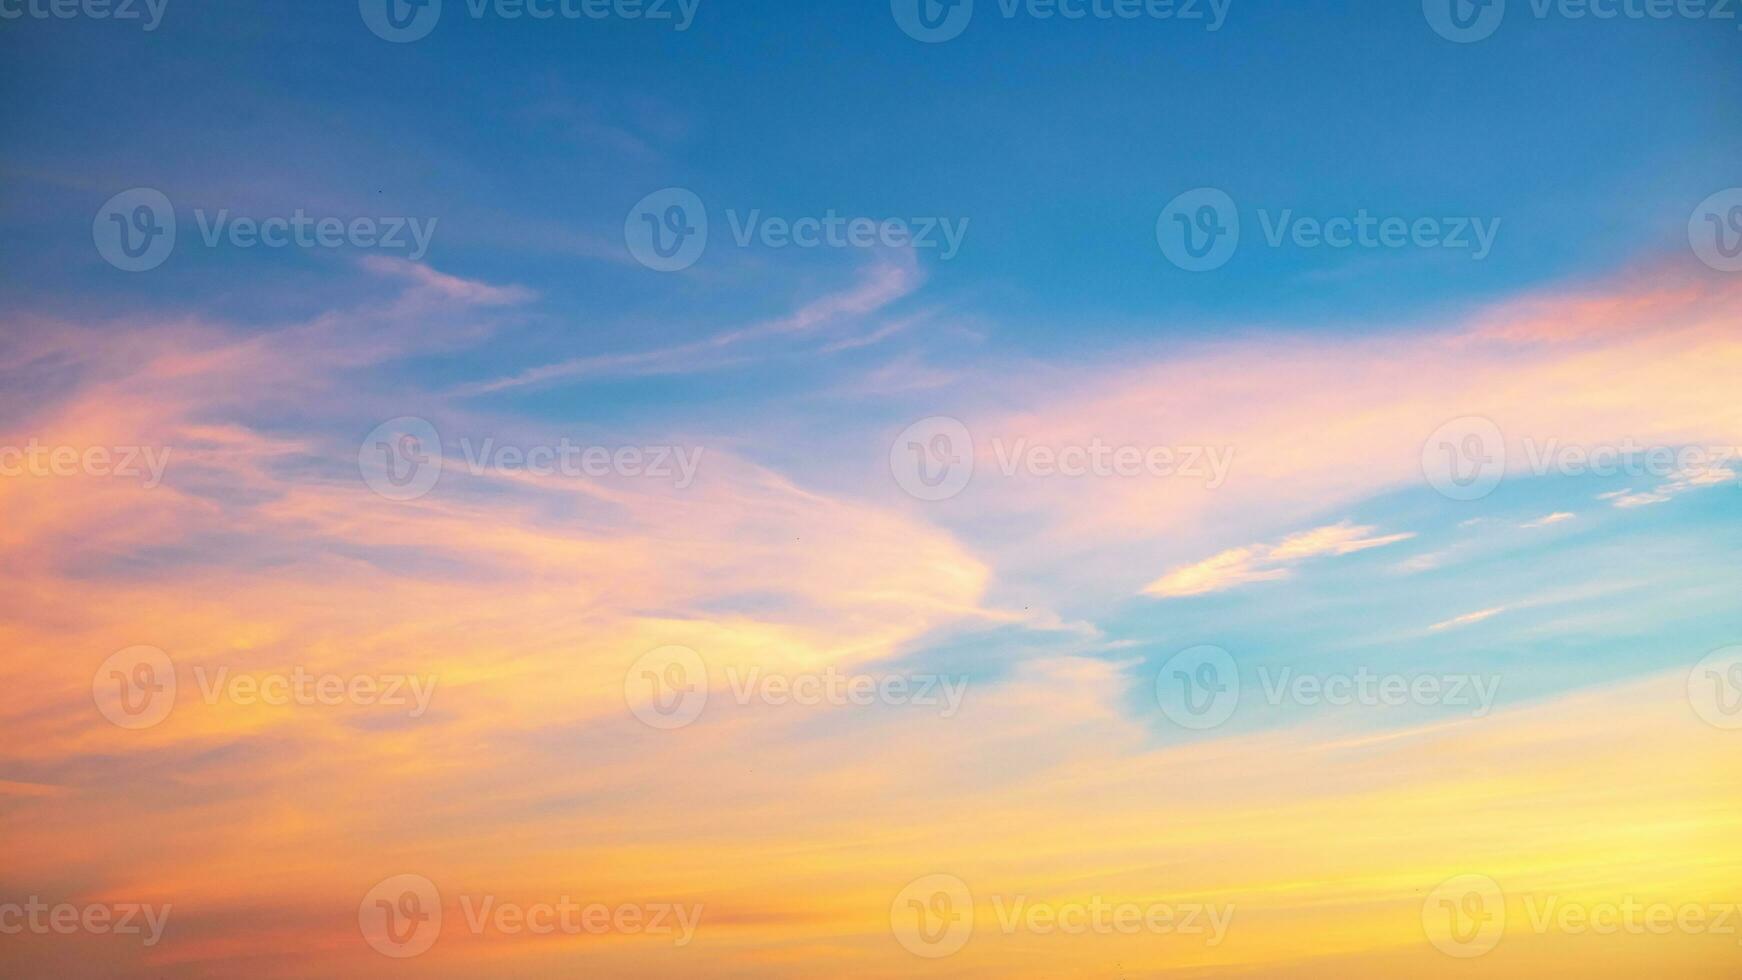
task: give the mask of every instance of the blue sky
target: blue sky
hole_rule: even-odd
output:
[[[578,880],[619,897],[661,891],[707,902],[706,970],[673,949],[511,946],[449,932],[422,966],[432,975],[815,975],[907,976],[919,967],[889,909],[904,882],[960,872],[982,893],[1237,897],[1257,937],[1225,948],[1057,943],[983,934],[938,976],[1131,970],[1157,976],[1319,976],[1441,976],[1450,963],[1422,941],[1421,895],[1475,870],[1528,894],[1714,897],[1737,881],[1735,719],[1742,652],[1706,675],[1695,665],[1742,642],[1735,557],[1742,544],[1742,126],[1742,32],[1735,17],[1571,17],[1572,1],[1510,0],[1492,36],[1460,44],[1432,26],[1447,0],[1357,5],[1231,2],[1218,29],[1178,18],[1052,20],[982,0],[959,37],[925,44],[900,26],[909,2],[700,4],[687,30],[636,18],[516,20],[449,0],[426,37],[393,44],[368,26],[381,0],[168,3],[161,25],[21,16],[0,4],[0,497],[0,558],[14,587],[0,607],[15,654],[0,665],[0,717],[22,736],[0,763],[6,888],[173,899],[186,939],[155,953],[84,949],[71,959],[108,975],[233,975],[294,951],[326,975],[378,975],[380,945],[352,910],[405,872],[535,896]],[[183,698],[146,726],[113,716],[115,665],[255,676],[307,669],[352,679],[391,670],[439,680],[434,709],[413,719],[350,702],[326,712]],[[822,670],[967,678],[963,714],[730,700],[730,671],[803,678]],[[1727,976],[1734,946],[1608,947],[1511,936],[1491,975],[1540,977],[1546,963],[1605,980],[1648,961],[1690,977]],[[1482,713],[1438,698],[1381,708],[1262,696],[1278,673],[1500,678]],[[35,446],[167,451],[162,483],[6,469]],[[1243,690],[1230,717],[1196,728],[1167,699],[1172,678],[1227,689],[1205,645],[1231,658]],[[245,226],[294,214],[345,226],[336,245],[260,245]],[[562,442],[608,451],[608,473],[534,473],[524,461]],[[674,727],[649,722],[638,682],[716,698]],[[882,240],[800,248],[783,231],[841,218]],[[652,478],[638,461],[668,448],[696,454],[695,481]],[[1329,245],[1361,221],[1397,230],[1398,244]],[[685,229],[674,259],[640,237],[646,222]],[[887,240],[884,226],[944,235],[949,247]],[[373,240],[400,225],[429,236],[415,251]],[[518,461],[471,465],[481,445],[511,448]],[[1061,473],[1072,457],[1121,468]],[[1593,453],[1630,472],[1588,473]]]

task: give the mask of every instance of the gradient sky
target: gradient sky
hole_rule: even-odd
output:
[[[1006,18],[987,0],[953,40],[921,44],[898,26],[900,4],[700,4],[686,30],[638,18],[511,20],[450,0],[426,38],[390,44],[365,24],[370,4],[169,2],[157,27],[89,16],[0,18],[0,468],[27,446],[166,451],[161,481],[91,471],[0,474],[0,632],[0,972],[9,976],[1210,977],[1734,977],[1742,966],[1742,926],[1606,935],[1532,922],[1545,902],[1587,911],[1629,901],[1718,910],[1742,904],[1742,523],[1742,277],[1698,239],[1708,211],[1742,237],[1742,19],[1586,17],[1512,0],[1492,37],[1459,44],[1436,33],[1427,4],[1229,4],[1225,21]],[[693,942],[634,931],[533,937],[465,927],[478,901],[700,905]],[[1014,897],[1055,909],[1092,901],[1233,907],[1227,936],[1066,934],[1000,926]],[[306,215],[434,221],[428,249],[206,245],[202,221]],[[1264,223],[1290,216],[1469,220],[1494,229],[1492,249],[1270,246]],[[959,248],[739,246],[731,226],[748,216],[941,220],[963,231]],[[966,686],[959,707],[735,703],[730,677],[944,677]],[[1014,445],[1203,448],[1228,455],[1222,479],[1000,472]],[[427,709],[202,699],[202,681],[224,676],[431,677]],[[676,447],[698,456],[693,480],[467,468],[482,442],[514,446]],[[1282,673],[1491,681],[1489,703],[1334,704],[1266,692]],[[1199,187],[1225,191],[1241,218],[1241,245],[1220,268],[1188,272],[1164,252],[1169,202]],[[693,191],[710,223],[701,258],[679,272],[650,269],[625,240],[648,194]],[[100,246],[108,201],[137,187],[161,191],[175,211],[176,247],[147,272],[117,269]],[[435,884],[445,924],[430,948],[383,957],[363,923],[378,885],[404,874]],[[7,902],[172,906],[160,942],[98,932],[8,931]],[[973,935],[947,955],[914,955],[901,918],[908,887],[944,874],[971,890]],[[1499,944],[1448,956],[1436,942],[1438,888],[1474,875],[1498,883],[1507,925]],[[644,724],[633,695],[649,655],[676,646],[705,668],[706,707],[677,728]],[[376,493],[375,436],[411,417],[439,433],[440,481],[412,500]],[[112,657],[142,646],[164,651],[178,686],[166,716],[140,728],[112,724]],[[900,461],[915,422],[958,420],[973,477],[945,499],[923,499]],[[1239,700],[1208,726],[1171,696],[1207,645],[1233,665]],[[1441,436],[1462,451],[1479,419],[1505,460],[1479,496],[1435,485]],[[1548,448],[1627,448],[1630,474],[1531,465]]]

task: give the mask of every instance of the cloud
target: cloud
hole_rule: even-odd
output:
[[[1229,589],[1253,582],[1274,580],[1289,577],[1292,566],[1308,559],[1325,556],[1341,556],[1387,545],[1414,537],[1413,532],[1373,536],[1374,526],[1359,526],[1346,521],[1290,535],[1275,545],[1259,544],[1228,550],[1200,562],[1174,569],[1143,588],[1145,594],[1168,598],[1200,595]]]
[[[1708,466],[1687,466],[1673,474],[1669,480],[1649,490],[1636,493],[1630,489],[1599,494],[1597,499],[1610,501],[1614,507],[1626,509],[1667,502],[1675,497],[1695,489],[1738,482],[1738,474],[1733,468],[1722,465]]]
[[[1577,514],[1570,512],[1555,512],[1520,525],[1521,529],[1536,529],[1575,519]]]
[[[819,297],[784,316],[724,332],[694,342],[629,353],[593,355],[531,368],[507,377],[459,386],[456,394],[479,394],[592,377],[676,374],[719,369],[722,365],[767,354],[758,347],[761,342],[805,337],[831,327],[855,322],[912,293],[924,278],[910,252],[898,251],[893,258],[884,258],[864,268],[852,287]],[[898,322],[873,329],[870,333],[824,346],[824,350],[867,345],[897,332],[906,325]]]
[[[1482,610],[1465,614],[1431,625],[1428,629],[1435,632],[1469,625],[1483,621],[1505,611],[1508,607],[1502,606]]]

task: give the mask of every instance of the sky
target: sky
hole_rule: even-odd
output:
[[[0,1],[0,636],[0,974],[67,977],[1472,977],[1734,977],[1742,960],[1742,522],[1742,16],[1724,2],[1505,0],[1349,5],[1193,0],[924,0],[814,5],[663,0]]]

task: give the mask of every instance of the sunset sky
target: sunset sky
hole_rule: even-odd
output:
[[[357,3],[0,0],[0,636],[0,977],[597,977],[1736,978],[1742,949],[1742,18],[1646,5],[1444,0],[1367,5],[1091,0],[994,0],[716,4],[711,0],[361,0]]]

